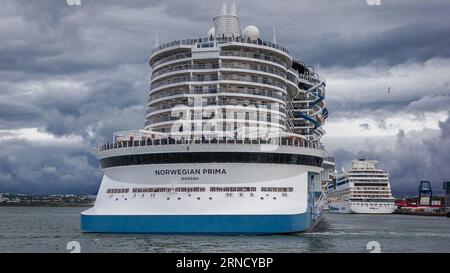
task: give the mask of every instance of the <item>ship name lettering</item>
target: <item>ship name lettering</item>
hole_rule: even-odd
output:
[[[220,169],[159,169],[155,170],[155,175],[159,176],[174,175],[201,175],[199,174],[208,175],[225,175],[227,174],[226,169],[222,169],[218,168]]]

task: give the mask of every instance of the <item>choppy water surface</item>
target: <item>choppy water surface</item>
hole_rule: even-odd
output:
[[[325,213],[322,221],[315,231],[296,235],[248,236],[195,236],[173,235],[134,235],[112,234],[84,234],[80,232],[80,212],[86,208],[11,207],[0,207],[0,252],[70,252],[66,249],[68,241],[78,241],[81,246],[81,252],[230,252],[234,253],[241,252],[369,252],[366,247],[369,241],[377,241],[380,245],[382,252],[450,252],[450,218],[438,217],[396,215],[349,215]]]

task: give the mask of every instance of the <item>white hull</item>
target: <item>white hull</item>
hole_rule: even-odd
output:
[[[323,168],[311,166],[294,164],[241,163],[172,163],[170,164],[152,164],[132,165],[104,168],[104,175],[94,207],[82,213],[82,229],[89,232],[149,232],[162,233],[286,233],[303,231],[311,228],[319,221],[322,202],[315,190],[320,187],[319,175]],[[136,147],[128,149],[109,150],[98,156],[102,158],[110,158],[120,154],[125,156],[170,148],[187,151],[183,146],[174,145],[169,147]],[[193,145],[189,150],[194,153],[206,149],[210,151],[221,146],[205,145]],[[253,147],[221,145],[230,150],[249,150]]]
[[[350,205],[350,202],[346,201],[341,201],[339,202],[329,202],[329,205],[328,205],[330,212],[350,214],[350,213],[363,214],[392,214],[395,210],[395,203],[372,203],[368,202],[364,205]]]
[[[278,165],[268,166],[261,164],[213,164],[162,164],[157,167],[149,166],[139,166],[117,167],[106,170],[99,191],[95,205],[92,209],[88,210],[84,214],[119,215],[150,215],[181,215],[204,214],[222,215],[233,214],[292,214],[305,213],[308,209],[307,205],[308,195],[308,168],[300,166]],[[181,168],[191,170],[200,169],[216,169],[225,170],[226,174],[208,175],[198,175],[199,180],[184,182],[179,180],[184,176],[171,175],[165,176],[155,176],[155,170],[172,170]],[[231,197],[225,192],[212,192],[210,187],[256,187],[256,192],[230,192]],[[134,188],[140,189],[160,187],[169,188],[172,192],[133,192]],[[270,192],[262,191],[262,187],[293,188],[293,192]],[[199,187],[204,188],[205,192],[175,192],[175,188],[186,188]],[[129,189],[128,193],[107,193],[107,189],[124,189]]]
[[[395,210],[395,204],[393,203],[386,204],[374,203],[370,203],[366,206],[364,206],[350,205],[350,209],[352,213],[365,214],[392,214]]]

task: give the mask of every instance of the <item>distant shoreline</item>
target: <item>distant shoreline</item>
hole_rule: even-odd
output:
[[[60,204],[54,203],[0,203],[0,207],[91,207],[95,204],[91,203],[84,204],[76,203],[64,203]]]
[[[444,212],[431,212],[417,211],[403,210],[399,210],[397,209],[394,213],[394,214],[403,215],[408,215],[425,216],[434,216],[445,217],[446,215],[446,213]]]

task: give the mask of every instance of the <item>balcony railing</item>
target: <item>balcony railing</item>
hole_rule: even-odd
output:
[[[198,91],[200,90],[187,90],[189,89],[172,91],[154,95],[150,95],[149,100],[150,101],[162,98],[167,97],[185,94],[193,94],[197,95],[208,94],[215,94],[220,95],[220,93],[228,93],[243,94],[263,96],[273,98],[279,99],[286,102],[286,95],[279,95],[267,90],[254,88],[234,88],[236,89],[228,88],[214,89],[210,90],[205,88],[207,90]]]
[[[168,57],[165,57],[153,63],[152,67],[155,67],[159,65],[160,64],[171,61],[184,58],[189,58],[193,55],[190,53],[179,53],[181,54],[172,55]]]
[[[189,145],[220,144],[229,145],[227,144],[236,145],[273,145],[297,147],[317,149],[323,150],[324,146],[317,142],[309,141],[293,140],[285,138],[241,138],[219,137],[215,137],[207,139],[203,138],[199,139],[177,139],[169,137],[168,138],[140,140],[132,140],[113,143],[109,143],[102,145],[99,149],[99,151],[103,151],[115,149],[149,146],[178,145]]]
[[[183,122],[187,122],[186,120],[179,116],[174,116],[162,115],[164,116],[160,116],[152,118],[146,120],[145,125],[150,125],[156,123],[164,122],[175,121],[182,119],[183,119]],[[272,121],[272,117],[271,119],[258,118],[254,119],[247,119],[243,118],[241,119],[246,121],[244,122],[250,122],[254,123],[259,122],[265,122],[273,124],[277,124],[278,123],[280,125],[285,126],[285,122],[283,118],[282,119],[278,118],[278,122]],[[212,117],[210,117],[210,118],[201,116],[196,118],[189,121],[190,122],[194,123],[199,122],[204,122],[204,121],[212,119]],[[228,118],[224,118],[225,120]]]
[[[234,51],[222,50],[220,53],[221,56],[229,56],[240,57],[251,58],[268,61],[280,64],[284,67],[286,67],[286,63],[283,61],[277,58],[272,57],[261,53],[245,52]]]
[[[157,81],[157,82],[151,84],[151,90],[162,86],[167,85],[178,83],[184,83],[189,84],[189,82],[199,82],[212,81],[223,80],[240,81],[253,83],[257,83],[275,86],[280,88],[286,91],[286,85],[277,80],[266,78],[246,76],[241,76],[232,74],[234,75],[224,75],[220,77],[216,75],[212,75],[200,77],[193,77],[187,76],[172,78],[168,80]]]
[[[255,83],[259,83],[276,86],[284,90],[286,90],[286,86],[285,84],[280,82],[280,81],[267,78],[256,77],[246,76],[241,76],[234,74],[230,75],[224,75],[220,77],[221,80],[225,80],[242,81]]]
[[[174,103],[164,103],[159,105],[147,107],[146,114],[149,114],[156,111],[168,109],[173,109],[171,108],[179,106],[190,107],[194,107],[194,105],[189,104],[185,101],[181,101]],[[202,106],[238,106],[243,102],[235,100],[228,101],[220,101],[222,100],[217,101],[208,101],[202,102]],[[255,107],[258,111],[265,110],[269,111],[273,109],[270,104],[249,103],[243,106]],[[283,106],[278,108],[273,110],[285,114],[287,113],[286,109]],[[292,114],[289,112],[291,117]]]
[[[153,53],[166,48],[182,45],[194,45],[200,43],[209,43],[214,42],[219,44],[235,42],[242,43],[258,45],[270,47],[281,51],[289,55],[291,53],[286,49],[274,43],[269,42],[260,40],[253,40],[247,39],[240,37],[217,37],[212,39],[210,38],[188,39],[180,40],[176,40],[166,43],[155,48],[152,52]]]
[[[224,68],[243,69],[258,71],[275,74],[283,78],[286,78],[286,73],[283,72],[279,70],[264,66],[256,66],[240,64],[230,63],[222,63],[221,67]]]
[[[219,65],[218,64],[198,65],[193,65],[193,66],[189,64],[190,65],[184,65],[161,69],[155,72],[153,72],[152,77],[154,78],[161,75],[168,73],[182,70],[197,69],[199,70],[204,69],[214,69],[219,68]]]

